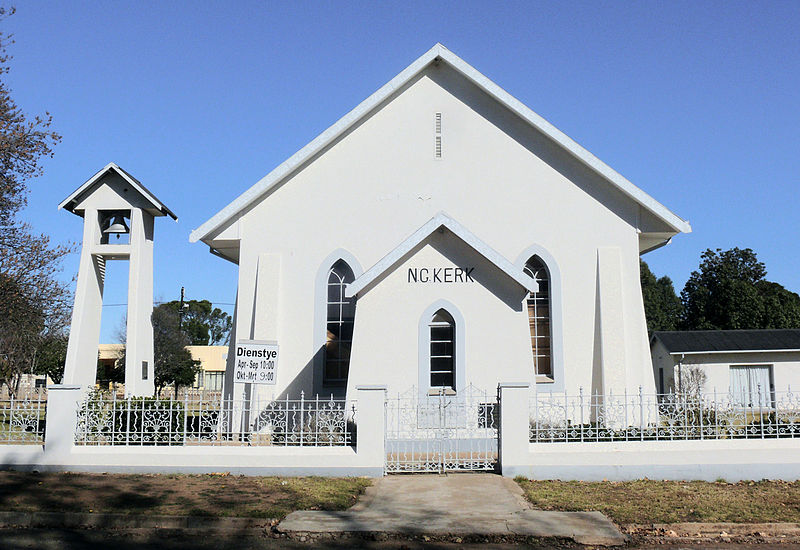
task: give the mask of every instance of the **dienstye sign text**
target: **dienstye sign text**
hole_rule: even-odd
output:
[[[475,268],[471,267],[462,268],[458,267],[424,267],[420,268],[408,268],[407,283],[471,283],[475,281],[472,275]]]
[[[236,346],[234,377],[234,382],[275,385],[278,357],[278,345],[274,343],[265,343],[243,342],[239,341]]]

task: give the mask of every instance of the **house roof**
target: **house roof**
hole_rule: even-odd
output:
[[[81,215],[73,210],[78,205],[85,195],[89,193],[93,187],[104,175],[110,171],[115,171],[135,189],[147,200],[151,203],[154,209],[177,220],[177,216],[164,204],[160,201],[136,178],[113,162],[110,162],[71,194],[58,205],[58,209],[64,208],[67,211]]]
[[[759,351],[800,351],[800,329],[764,329],[760,330],[712,330],[690,331],[654,331],[651,341],[657,339],[664,345],[671,354],[726,353],[735,353]]]
[[[547,136],[578,160],[597,173],[610,183],[677,232],[691,233],[691,225],[676,215],[552,125],[442,45],[438,43],[391,80],[295,154],[280,165],[190,234],[190,242],[212,238],[214,232],[238,216],[266,193],[370,113],[373,109],[434,62],[444,62],[540,132]]]
[[[346,287],[346,297],[352,297],[356,295],[384,273],[389,270],[404,256],[441,227],[445,227],[528,291],[538,291],[538,284],[529,276],[451,217],[442,211],[432,218],[385,256]]]

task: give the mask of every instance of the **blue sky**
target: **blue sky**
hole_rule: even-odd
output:
[[[269,2],[27,2],[1,24],[3,32],[14,34],[12,72],[7,76],[15,99],[30,115],[48,110],[64,139],[35,182],[24,218],[58,240],[81,240],[81,220],[55,207],[67,195],[111,160],[135,175],[179,215],[179,221],[156,220],[155,300],[176,300],[183,285],[189,298],[210,299],[231,312],[236,290],[236,266],[210,255],[205,245],[188,243],[189,233],[395,75],[434,44],[440,42],[690,223],[695,231],[644,257],[656,274],[671,276],[679,292],[705,248],[752,247],[767,266],[768,278],[800,293],[800,219],[797,198],[800,180],[800,2]],[[125,303],[126,264],[110,268],[105,304]],[[109,304],[104,310],[102,342],[112,342],[126,308]],[[77,271],[77,253],[65,263],[65,278]]]

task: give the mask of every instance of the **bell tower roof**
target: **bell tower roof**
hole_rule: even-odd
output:
[[[121,209],[132,206],[141,208],[156,216],[169,216],[177,221],[177,216],[163,203],[159,200],[138,180],[115,163],[111,162],[94,175],[66,198],[58,205],[59,209],[64,209],[82,217],[88,199],[99,192],[104,183],[113,188],[113,192],[107,193],[101,197],[95,197],[99,207],[106,210]],[[129,195],[130,190],[135,191]]]

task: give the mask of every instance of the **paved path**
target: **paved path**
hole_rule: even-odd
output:
[[[362,532],[411,534],[439,536],[450,535],[478,535],[551,537],[568,538],[582,544],[603,545],[623,545],[627,538],[600,512],[556,512],[531,510],[518,485],[510,479],[491,474],[454,474],[446,476],[426,475],[399,475],[381,478],[372,486],[355,506],[344,512],[300,511],[289,514],[277,527],[285,533]]]

